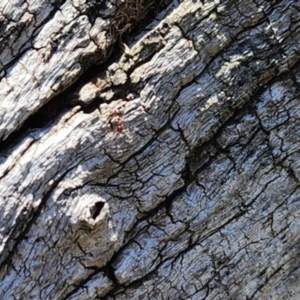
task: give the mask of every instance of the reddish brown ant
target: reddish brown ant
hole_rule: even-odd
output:
[[[118,133],[122,133],[124,128],[124,123],[122,117],[123,114],[121,110],[119,109],[118,109],[113,112],[111,121],[110,121],[112,129],[116,128],[116,129]]]

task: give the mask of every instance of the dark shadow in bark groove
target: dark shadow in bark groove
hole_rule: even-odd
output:
[[[62,115],[71,110],[74,106],[78,105],[83,106],[82,102],[74,101],[75,96],[74,91],[78,90],[87,83],[91,81],[102,72],[104,73],[111,64],[119,60],[124,51],[119,42],[111,46],[107,51],[109,54],[107,60],[99,64],[94,63],[87,66],[87,70],[70,86],[64,91],[51,100],[39,109],[25,121],[23,125],[16,131],[9,135],[9,137],[4,141],[0,141],[0,153],[5,149],[14,147],[23,137],[28,135],[28,131],[39,128],[51,128],[50,124],[56,121]],[[170,0],[166,0],[161,6],[149,12],[145,18],[137,23],[135,27],[130,30],[130,32],[124,34],[121,38],[125,40],[134,39],[135,36],[139,35],[144,31],[146,27],[154,21],[156,16],[161,12],[165,10],[172,1]],[[101,103],[103,103],[103,99],[98,98],[86,107],[83,107],[85,112],[89,113],[98,108]],[[171,11],[168,12],[169,15],[177,6],[174,6]],[[91,60],[87,59],[85,63],[90,64]],[[121,92],[125,94],[125,90]]]

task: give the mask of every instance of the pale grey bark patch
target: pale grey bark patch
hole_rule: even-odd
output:
[[[161,8],[141,0],[121,0],[101,1],[67,0],[63,1],[15,1],[0,5],[1,39],[4,48],[0,56],[1,67],[0,96],[0,136],[3,141],[0,156],[0,299],[285,299],[296,298],[299,292],[299,170],[299,90],[300,84],[299,49],[299,3],[290,0],[274,1],[161,1]],[[37,114],[47,115],[47,102],[56,104],[59,112],[51,112],[45,123],[36,124],[32,121]],[[154,11],[159,14],[148,25],[146,21],[154,17]]]

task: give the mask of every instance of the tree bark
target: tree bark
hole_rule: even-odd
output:
[[[300,2],[290,0],[159,1],[128,0],[18,0],[0,2],[0,77],[0,253],[0,299],[298,299],[300,291],[300,260],[299,256],[300,228],[300,162],[300,108],[299,104],[300,80]]]

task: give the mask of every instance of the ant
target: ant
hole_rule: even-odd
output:
[[[122,117],[123,114],[121,110],[119,109],[118,109],[113,112],[110,123],[112,130],[116,128],[116,129],[118,133],[122,133],[124,128],[124,123]]]

